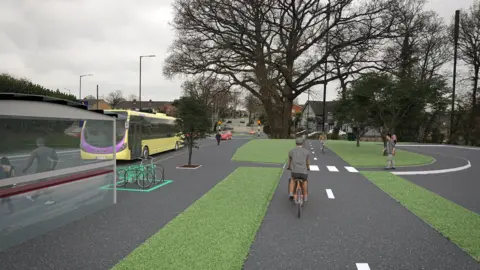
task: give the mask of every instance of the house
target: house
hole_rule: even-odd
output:
[[[147,101],[141,101],[141,108],[144,109],[152,109],[156,112],[160,112],[165,113],[170,116],[174,116],[175,114],[175,108],[170,101],[154,101],[151,100]],[[138,110],[140,107],[140,102],[139,102],[135,100],[131,101],[123,101],[116,105],[114,109],[134,110]]]
[[[301,126],[306,127],[311,130],[317,130],[322,131],[323,107],[323,101],[307,101],[307,103],[303,106],[302,111],[302,117],[300,123]],[[327,113],[326,122],[326,126],[325,130],[329,130],[333,128],[335,123],[333,115],[334,107],[337,101],[326,101],[326,115]],[[308,128],[307,125],[307,119],[309,119],[308,124]]]
[[[80,101],[82,104],[87,105],[89,110],[98,109],[102,110],[106,110],[111,109],[111,106],[106,102],[102,99],[96,100],[98,99],[84,99]]]
[[[295,117],[297,113],[301,113],[303,108],[302,106],[294,104],[292,107],[292,117]]]
[[[302,112],[301,126],[307,127],[307,119],[310,119],[309,124],[309,129],[311,130],[322,131],[323,101],[308,101],[305,105]],[[325,130],[327,132],[333,129],[337,123],[335,120],[334,115],[335,106],[337,103],[337,101],[326,101],[326,110],[327,118]],[[366,137],[377,137],[381,135],[377,131],[372,129],[367,131],[363,136]],[[344,123],[340,130],[347,133],[353,132],[352,127],[348,123]]]

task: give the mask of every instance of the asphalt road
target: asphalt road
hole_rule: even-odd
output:
[[[93,214],[81,217],[74,221],[0,252],[0,270],[37,269],[41,270],[50,269],[77,269],[82,270],[109,269],[132,251],[202,196],[234,170],[238,165],[230,161],[237,148],[248,141],[243,139],[235,139],[230,141],[224,141],[218,147],[214,140],[206,140],[202,142],[202,147],[193,151],[193,163],[199,163],[204,166],[197,170],[179,170],[174,167],[187,163],[186,149],[157,156],[159,164],[165,167],[165,178],[174,182],[151,192],[140,192],[118,191],[117,204],[107,206]],[[57,221],[54,217],[50,222],[49,226]],[[73,211],[68,205],[59,203]],[[80,194],[85,191],[77,190]]]
[[[301,219],[297,218],[295,208],[287,198],[287,182],[289,171],[285,172],[271,202],[266,216],[257,235],[245,265],[244,269],[357,269],[357,263],[367,263],[371,269],[480,269],[480,265],[468,255],[367,180],[361,174],[342,171],[331,173],[322,169],[318,172],[310,171],[309,176],[309,200],[306,204]],[[347,165],[328,149],[324,156],[320,154],[314,164],[321,168],[327,166],[341,168]],[[319,141],[312,141],[314,150],[319,151]],[[328,198],[331,194],[335,198]]]
[[[345,163],[328,149],[325,155],[317,155],[313,165],[318,165],[319,171],[310,171],[310,196],[301,219],[296,218],[295,208],[287,199],[287,186],[288,172],[284,173],[271,202],[266,216],[257,234],[244,269],[359,269],[356,263],[367,263],[371,269],[480,269],[479,264],[456,246],[443,237],[359,174],[346,167]],[[71,211],[79,219],[65,225],[57,218],[51,218],[45,226],[52,228],[58,222],[58,228],[0,252],[0,269],[109,269],[119,261],[203,195],[237,167],[251,164],[230,162],[231,155],[248,140],[239,138],[231,141],[223,141],[219,147],[214,140],[205,140],[202,147],[193,153],[193,162],[204,165],[200,170],[178,170],[173,168],[187,162],[186,150],[163,154],[157,157],[160,164],[166,168],[165,177],[175,182],[148,193],[118,191],[118,204],[109,206],[110,194],[101,192],[96,189],[101,183],[94,183],[88,187],[73,187],[62,192],[53,193],[64,201],[58,205],[66,209],[57,209],[58,213]],[[53,205],[33,204],[23,200],[19,205],[24,205],[23,218],[40,214]],[[89,216],[85,211],[92,205],[102,209]],[[319,141],[312,141],[312,150],[319,154]],[[89,206],[86,201],[94,197],[99,201]],[[78,210],[71,210],[74,205],[80,205]]]
[[[480,189],[480,183],[479,179],[480,171],[480,149],[471,149],[440,146],[421,146],[409,147],[399,146],[399,149],[404,149],[408,151],[429,155],[435,157],[438,161],[432,166],[428,166],[411,169],[409,171],[418,170],[445,169],[458,167],[467,164],[467,160],[471,163],[471,167],[465,170],[441,174],[419,175],[402,175],[402,177],[411,181],[470,210],[480,214],[480,196],[478,192]]]

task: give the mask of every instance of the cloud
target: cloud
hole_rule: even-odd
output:
[[[174,35],[168,23],[173,17],[170,1],[139,0],[141,1],[111,0],[94,1],[90,0],[44,0],[40,1],[30,0],[3,0],[1,4],[0,19],[0,72],[6,72],[19,77],[24,77],[52,89],[69,89],[78,96],[79,84],[79,75],[91,73],[95,76],[82,79],[82,96],[95,93],[97,83],[102,94],[121,89],[125,94],[138,93],[139,55],[156,54],[156,58],[144,59],[142,66],[142,99],[172,100],[180,95],[180,81],[170,81],[165,79],[162,74],[163,61],[166,55],[168,46],[172,43]]]
[[[82,81],[82,96],[94,94],[97,83],[101,94],[105,95],[112,91],[121,90],[127,95],[138,92],[139,55],[156,54],[156,58],[144,59],[142,66],[142,100],[172,100],[181,94],[181,79],[171,81],[163,78],[162,69],[168,47],[174,39],[174,34],[168,23],[173,17],[171,5],[172,0],[31,0],[1,0],[0,9],[0,72],[6,72],[19,77],[24,77],[51,89],[59,89],[63,91],[67,88],[78,96],[80,74],[93,73],[94,77],[85,77]],[[426,7],[436,11],[449,23],[455,9],[466,8],[471,4],[470,0],[447,1],[443,0],[431,0]],[[336,98],[336,83],[328,84],[327,100]],[[322,96],[323,86],[319,86],[315,90]],[[305,102],[307,94],[300,96],[300,101]]]

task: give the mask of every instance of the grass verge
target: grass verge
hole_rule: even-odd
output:
[[[384,167],[386,164],[386,158],[383,154],[383,145],[373,142],[360,142],[360,147],[356,147],[356,142],[352,141],[337,141],[332,140],[327,141],[326,146],[342,158],[346,162],[352,166],[361,167]],[[397,148],[395,158],[395,166],[410,166],[430,164],[434,161],[433,157],[410,152],[401,150]]]
[[[232,159],[234,161],[256,162],[261,163],[272,163],[283,164],[287,159],[289,151],[296,146],[294,140],[288,139],[258,139],[256,140],[252,140],[245,144],[237,150]]]
[[[169,223],[115,266],[114,270],[128,269],[241,269],[246,258],[257,231],[263,219],[283,169],[276,168],[242,167],[237,169],[226,178]]]
[[[436,230],[469,254],[478,261],[480,261],[480,215],[473,212],[438,195],[400,177],[387,172],[361,172],[365,177],[409,210]]]

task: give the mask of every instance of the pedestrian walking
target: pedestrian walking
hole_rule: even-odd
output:
[[[36,173],[39,173],[51,171],[55,169],[58,162],[58,157],[56,151],[52,148],[46,146],[44,138],[38,138],[36,142],[37,148],[31,152],[26,166],[23,170],[23,174],[30,168],[36,159],[37,164],[36,169]],[[33,201],[38,197],[41,191],[36,191],[30,196],[27,195],[27,198]],[[45,203],[47,204],[51,204],[56,202],[51,199]]]
[[[389,132],[386,136],[387,141],[387,145],[386,146],[383,150],[382,153],[385,152],[387,153],[387,165],[385,169],[389,170],[390,169],[395,169],[395,164],[394,160],[395,152],[395,144],[393,140],[392,141],[392,136]]]
[[[2,157],[0,160],[0,180],[9,178],[15,176],[14,169],[14,168],[11,164],[9,159],[6,157]],[[0,204],[2,205],[6,204],[10,215],[12,212],[13,214],[14,208],[10,197],[6,197],[1,199]],[[4,186],[0,187],[1,188],[5,189],[14,187],[16,185],[6,185],[8,186]]]
[[[219,145],[221,140],[221,134],[218,132],[215,137],[216,137],[217,143],[217,145]]]

